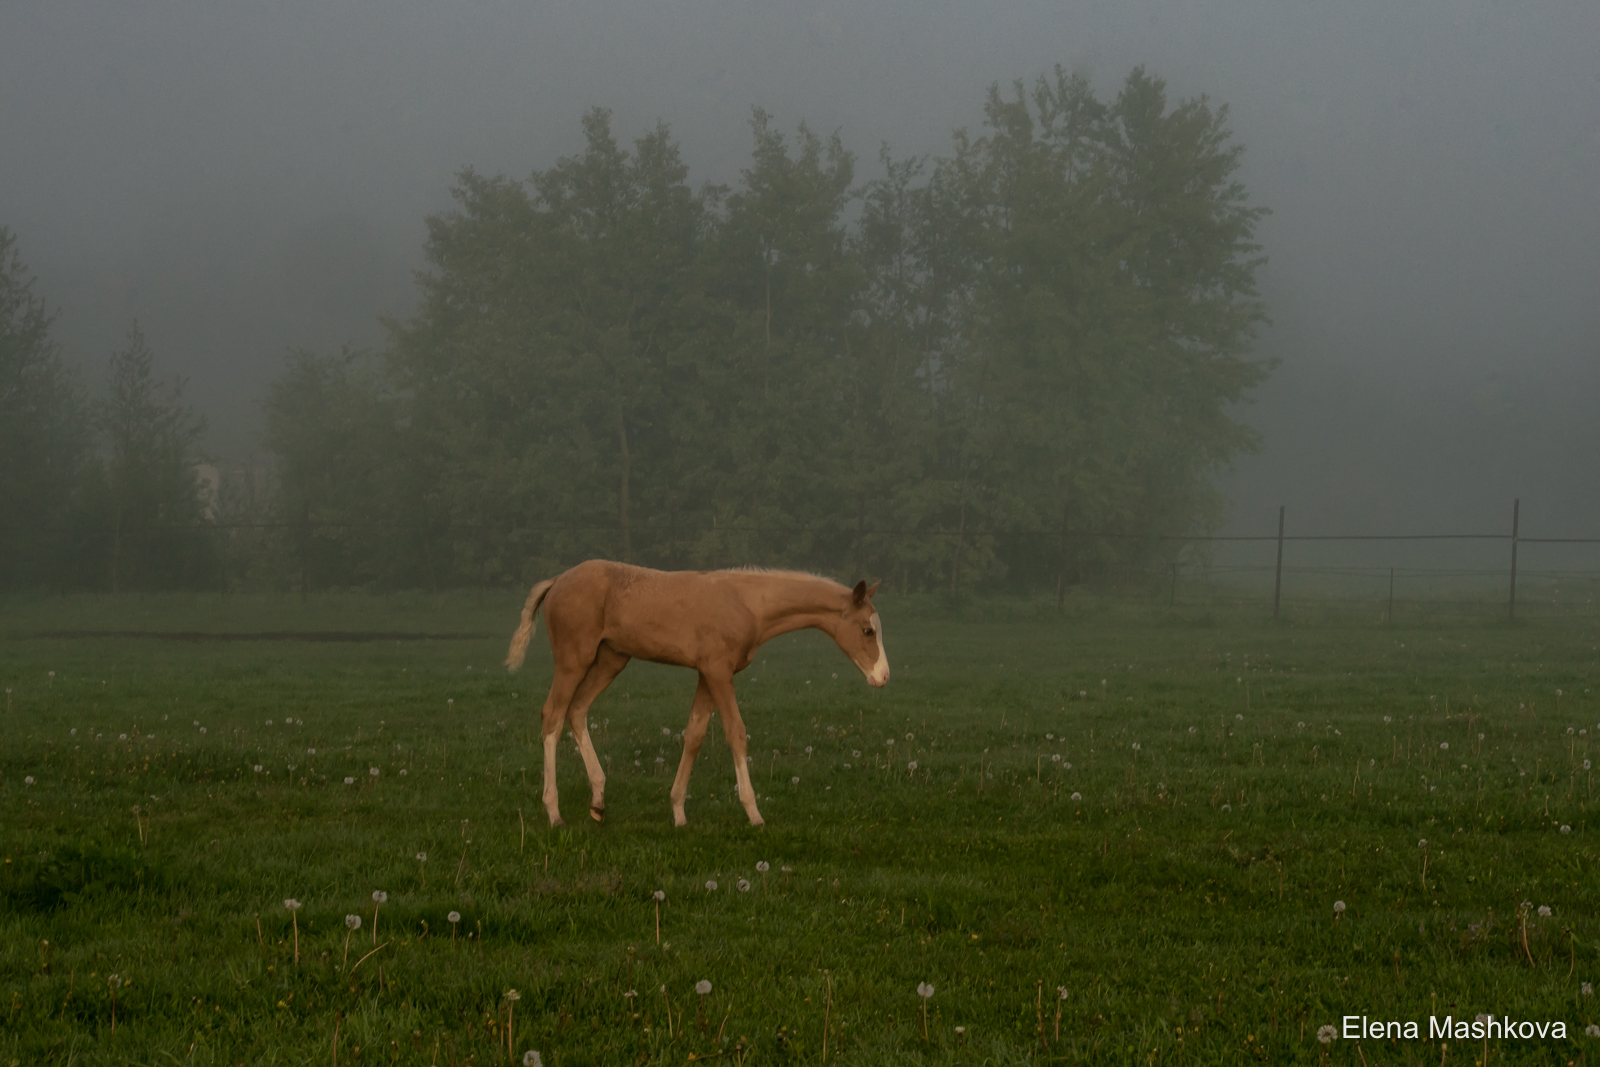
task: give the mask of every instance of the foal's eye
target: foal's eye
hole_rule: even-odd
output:
[[[863,628],[863,632],[865,636],[871,637],[875,634],[875,630],[872,627],[868,626]]]

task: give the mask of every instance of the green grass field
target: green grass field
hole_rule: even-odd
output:
[[[0,1064],[496,1064],[539,1049],[544,1063],[1160,1063],[1586,1063],[1600,1059],[1600,1001],[1583,991],[1600,978],[1600,922],[1590,750],[1600,724],[1600,620],[1551,618],[1514,626],[1456,618],[1396,627],[1309,609],[1272,626],[1257,609],[1169,609],[1103,601],[980,604],[953,618],[931,601],[880,600],[894,680],[873,692],[826,638],[811,633],[776,640],[738,681],[767,827],[748,827],[716,726],[696,769],[687,829],[672,828],[668,793],[694,683],[689,672],[634,663],[595,707],[590,723],[609,774],[607,824],[590,824],[581,761],[562,744],[563,831],[548,830],[540,800],[537,712],[550,673],[542,632],[522,674],[499,668],[521,595],[422,597],[59,599],[7,603],[0,618],[0,855]],[[1566,1039],[1430,1040],[1428,1018],[1564,1022]],[[1316,1040],[1346,1015],[1421,1023],[1418,1040]],[[446,635],[432,640],[307,641],[283,636],[300,630]],[[278,632],[275,640],[159,640],[136,632]]]

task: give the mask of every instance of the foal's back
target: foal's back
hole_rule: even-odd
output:
[[[595,560],[579,564],[559,577],[544,607],[550,639],[557,650],[568,641],[593,649],[603,641],[626,656],[679,666],[698,666],[711,657],[720,659],[752,639],[755,620],[744,601],[738,572],[661,571],[612,561]]]

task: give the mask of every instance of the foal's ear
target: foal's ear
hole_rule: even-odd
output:
[[[866,598],[871,595],[863,579],[858,582],[852,591],[852,602],[853,606],[860,607]]]

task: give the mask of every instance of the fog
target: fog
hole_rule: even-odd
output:
[[[0,213],[59,316],[55,334],[92,388],[133,320],[209,422],[208,450],[238,461],[259,448],[260,400],[291,345],[329,350],[382,343],[381,317],[407,314],[428,214],[446,209],[458,169],[523,176],[581,148],[581,112],[608,106],[622,140],[668,122],[696,181],[732,182],[748,156],[750,107],[841,135],[870,179],[881,141],[900,155],[947,152],[953,128],[979,126],[984,89],[1063,66],[1086,72],[1106,94],[1138,63],[1167,80],[1173,100],[1201,94],[1227,106],[1252,202],[1273,210],[1258,232],[1270,264],[1259,274],[1273,320],[1257,351],[1282,363],[1240,416],[1264,433],[1264,450],[1223,475],[1233,532],[1269,532],[1283,503],[1304,533],[1502,531],[1519,496],[1527,534],[1590,537],[1600,532],[1595,413],[1600,407],[1600,80],[1600,6],[1580,1],[1508,6],[1473,0],[1366,0],[1316,5],[1269,0],[1053,4],[821,3],[358,4],[340,0],[258,6],[180,3],[11,5],[0,42]]]

